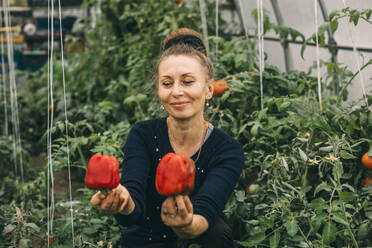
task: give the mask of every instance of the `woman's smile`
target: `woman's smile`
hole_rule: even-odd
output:
[[[189,102],[185,101],[182,101],[178,102],[174,102],[169,104],[174,108],[178,109],[182,109],[187,106]]]

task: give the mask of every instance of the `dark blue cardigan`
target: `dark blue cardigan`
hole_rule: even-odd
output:
[[[128,216],[118,214],[114,216],[123,227],[122,238],[122,247],[130,247],[160,242],[172,242],[177,238],[174,232],[168,227],[164,225],[160,217],[161,206],[165,198],[157,193],[155,187],[155,181],[156,169],[159,161],[167,152],[174,152],[169,141],[166,118],[162,118],[139,122],[133,127],[128,135],[124,153],[124,157],[121,184],[127,188],[135,204],[135,210]],[[214,128],[212,132],[202,147],[199,159],[196,164],[195,187],[193,192],[190,196],[193,206],[194,214],[202,215],[208,221],[209,227],[208,232],[218,216],[224,218],[223,210],[241,174],[244,162],[244,153],[240,144],[234,139],[219,128]],[[191,158],[195,160],[198,154],[194,154]]]

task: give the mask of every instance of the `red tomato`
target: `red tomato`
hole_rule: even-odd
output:
[[[155,185],[158,193],[161,195],[167,196],[181,194],[189,194],[193,191],[194,187],[195,169],[195,164],[193,160],[184,155],[180,154],[171,153],[167,153],[160,161],[157,168],[156,175]]]
[[[106,155],[96,154],[91,157],[89,161],[85,179],[85,183],[88,188],[95,189],[111,189],[116,187],[120,182],[119,163],[117,158]]]
[[[366,179],[365,177],[364,184],[365,186],[369,186],[372,185],[372,178],[368,177]]]
[[[229,89],[228,87],[228,83],[226,81],[222,80],[219,80],[214,83],[214,92],[213,94],[217,96],[219,96],[223,94],[223,93]]]
[[[369,154],[367,151],[362,157],[361,161],[364,166],[365,167],[369,169],[372,169],[372,156],[369,156]]]
[[[248,184],[245,188],[245,194],[246,196],[250,195],[249,187]]]

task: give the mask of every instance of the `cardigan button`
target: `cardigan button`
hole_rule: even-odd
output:
[[[164,239],[168,237],[167,236],[165,233],[163,236]]]
[[[157,153],[159,150],[158,148],[155,149]]]

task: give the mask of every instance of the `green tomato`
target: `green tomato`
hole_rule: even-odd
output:
[[[255,124],[251,127],[250,132],[252,136],[257,137],[259,133],[259,124],[255,123],[257,124]]]
[[[249,192],[252,194],[256,192],[259,188],[260,187],[259,184],[251,184],[249,187]]]

